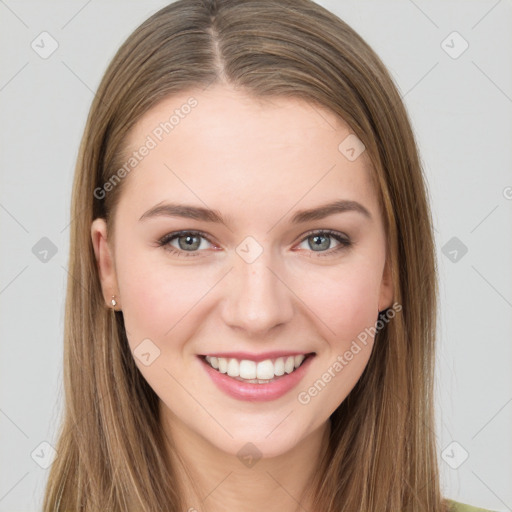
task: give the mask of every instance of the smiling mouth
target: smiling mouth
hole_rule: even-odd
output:
[[[312,357],[316,354],[312,351],[311,353],[278,357],[257,362],[249,359],[238,359],[236,358],[208,356],[200,356],[203,361],[219,373],[224,373],[236,380],[249,383],[254,383],[263,384],[272,382],[280,378],[292,373],[304,363],[308,358]]]

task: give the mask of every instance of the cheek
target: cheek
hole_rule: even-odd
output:
[[[319,320],[318,325],[322,326],[322,333],[331,345],[338,345],[343,346],[355,338],[366,328],[375,324],[378,314],[378,297],[380,285],[379,271],[379,262],[373,262],[369,264],[359,265],[353,264],[334,267],[327,272],[325,268],[321,269],[313,274],[310,272],[307,280],[301,280],[302,284],[296,283],[300,286],[298,295],[304,298],[305,303],[316,315]]]
[[[305,301],[321,320],[315,324],[322,330],[322,336],[327,343],[321,347],[325,350],[312,369],[311,377],[303,384],[297,396],[297,400],[305,414],[314,419],[311,428],[319,426],[345,399],[358,381],[367,365],[373,348],[375,324],[378,318],[378,295],[380,284],[378,268],[380,263],[375,261],[367,265],[348,265],[343,268],[339,267],[328,276],[320,271],[315,279],[308,280],[311,286],[302,288],[301,293],[309,299]]]
[[[123,316],[131,347],[147,337],[162,342],[165,338],[170,336],[174,337],[188,322],[192,318],[196,305],[212,286],[207,278],[198,278],[198,271],[190,267],[180,267],[162,264],[161,257],[158,264],[151,261],[147,254],[134,251],[130,259],[124,260],[120,258],[117,264],[117,272],[122,301]]]

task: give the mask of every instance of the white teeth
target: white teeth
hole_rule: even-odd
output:
[[[274,365],[272,361],[268,359],[257,363],[257,378],[263,380],[267,380],[272,379],[275,375],[274,369]]]
[[[289,374],[301,365],[305,358],[303,354],[294,356],[280,357],[274,360],[268,359],[257,363],[251,360],[238,360],[234,358],[225,358],[210,356],[205,357],[206,361],[215,369],[222,373],[226,373],[231,377],[249,380],[270,380],[277,376],[281,376],[285,374]]]
[[[290,373],[294,370],[294,356],[289,356],[286,360],[284,367],[285,367],[285,372],[289,374]]]
[[[225,373],[227,372],[228,360],[224,358],[217,358],[219,367],[218,369],[220,373]]]
[[[284,358],[280,358],[276,359],[274,366],[274,372],[276,376],[280,376],[284,375],[285,371],[285,369]]]
[[[231,377],[238,377],[239,375],[239,365],[236,359],[231,359],[228,361],[227,370],[227,374]]]
[[[239,366],[239,376],[245,379],[255,379],[257,376],[257,366],[256,362],[249,360],[241,360]]]

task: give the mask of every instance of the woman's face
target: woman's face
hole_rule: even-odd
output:
[[[167,98],[146,114],[130,133],[126,171],[118,173],[123,189],[115,215],[115,239],[106,244],[105,222],[100,218],[92,224],[92,237],[100,268],[105,301],[115,294],[122,311],[132,355],[142,374],[159,397],[166,422],[234,455],[250,442],[266,457],[286,452],[323,425],[355,385],[368,362],[374,339],[364,330],[375,325],[379,311],[391,305],[393,292],[385,265],[386,239],[376,193],[371,184],[369,161],[354,135],[334,114],[296,98],[274,98],[262,101],[227,86],[213,86],[203,91],[194,91]],[[272,383],[246,382],[256,377],[267,382],[275,375]],[[106,185],[102,189],[107,195],[116,185]]]

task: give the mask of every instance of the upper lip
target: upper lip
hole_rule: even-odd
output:
[[[273,360],[280,357],[289,356],[302,355],[306,356],[314,353],[315,352],[293,351],[282,351],[276,351],[253,354],[246,352],[219,352],[204,354],[201,356],[205,356],[221,358],[233,358],[239,360],[251,360],[257,362],[269,359]]]

